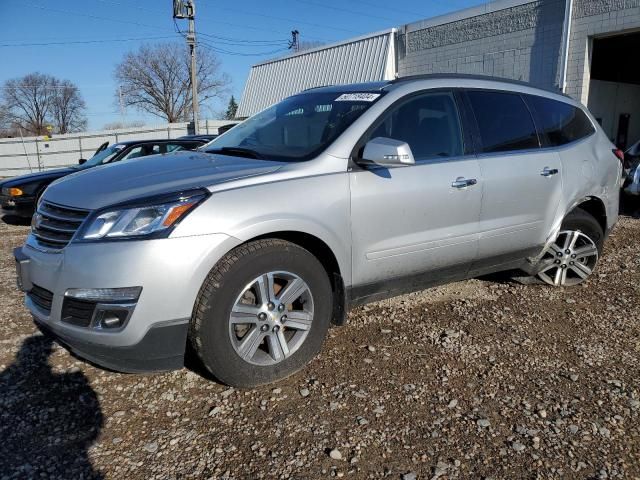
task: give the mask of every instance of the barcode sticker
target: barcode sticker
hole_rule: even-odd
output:
[[[376,99],[380,97],[380,93],[346,93],[339,96],[335,101],[357,101],[372,102],[376,100]]]

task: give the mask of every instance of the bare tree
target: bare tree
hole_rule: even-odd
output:
[[[32,73],[21,78],[11,79],[5,83],[3,91],[3,102],[14,123],[26,132],[38,135],[47,134],[46,126],[49,124],[52,107],[52,100],[56,92],[56,79],[51,76],[38,73]]]
[[[77,87],[68,80],[59,80],[52,76],[35,72],[21,78],[11,79],[5,82],[2,94],[2,102],[7,113],[8,121],[14,130],[20,129],[27,133],[38,135],[43,135],[49,133],[48,126],[52,125],[57,133],[65,133],[82,130],[86,125],[84,114],[85,105]]]
[[[152,114],[172,122],[188,120],[192,111],[192,93],[190,75],[190,59],[186,46],[175,43],[163,43],[165,44],[143,45],[137,51],[128,53],[115,70],[115,77],[120,87],[116,94],[117,100],[125,105],[134,107],[138,110]],[[230,80],[226,74],[220,72],[220,64],[215,55],[209,50],[199,46],[197,60],[198,103],[204,107],[213,98],[226,96]]]
[[[8,110],[4,105],[0,104],[0,137],[14,136],[13,122],[12,121],[11,116]]]
[[[63,134],[73,132],[82,131],[86,129],[87,121],[84,113],[86,106],[77,87],[68,80],[56,81],[57,88],[54,96],[52,100],[52,114],[53,122],[58,133]]]
[[[131,128],[136,128],[145,126],[145,121],[131,121],[127,122],[121,121],[116,121],[108,123],[103,126],[103,130],[111,130]]]

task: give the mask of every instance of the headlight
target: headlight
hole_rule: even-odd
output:
[[[77,238],[81,241],[110,240],[149,237],[162,237],[167,236],[180,220],[208,195],[202,191],[198,191],[150,200],[147,200],[147,205],[143,202],[106,209],[96,213],[82,230]]]

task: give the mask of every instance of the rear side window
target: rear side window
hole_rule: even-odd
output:
[[[544,138],[544,142],[545,146],[561,146],[586,137],[594,133],[595,129],[585,113],[580,109],[566,103],[536,96],[526,96],[527,101],[532,107],[535,119],[539,129]]]
[[[511,93],[478,91],[470,91],[468,93],[476,118],[481,139],[482,151],[486,153],[503,152],[532,149],[539,148],[538,136],[530,112],[520,95]]]

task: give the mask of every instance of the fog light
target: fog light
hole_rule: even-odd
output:
[[[124,288],[108,288],[86,289],[67,289],[64,296],[80,300],[98,302],[136,302],[138,299],[142,290],[142,287],[128,287]]]
[[[114,329],[121,328],[125,323],[130,313],[128,310],[121,309],[119,310],[99,310],[96,315],[96,323],[99,328],[106,329]]]

